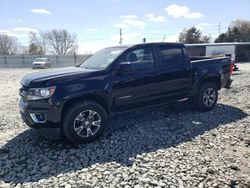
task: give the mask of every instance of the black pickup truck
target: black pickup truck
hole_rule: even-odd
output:
[[[230,59],[222,57],[218,58],[196,57],[189,57],[184,45],[179,43],[145,43],[131,46],[121,46],[106,48],[96,53],[79,66],[75,67],[60,68],[51,70],[33,73],[24,77],[21,82],[20,96],[21,94],[19,105],[22,118],[29,127],[36,128],[52,129],[60,130],[60,133],[70,141],[74,143],[86,143],[97,139],[103,132],[108,121],[108,118],[117,113],[151,105],[162,103],[168,103],[182,99],[190,98],[198,109],[202,111],[207,111],[213,109],[216,104],[218,95],[218,90],[225,87],[230,87],[232,80],[229,78],[232,73],[233,65]]]

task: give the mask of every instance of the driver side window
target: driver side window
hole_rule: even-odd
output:
[[[151,47],[141,47],[143,48],[138,48],[127,53],[122,59],[121,63],[124,62],[130,62],[133,71],[134,70],[139,70],[148,68],[153,67],[154,61]]]

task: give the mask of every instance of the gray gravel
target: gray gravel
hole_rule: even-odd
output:
[[[24,69],[0,69],[0,187],[123,187],[127,188],[132,187],[200,187],[250,187],[250,94],[250,64],[239,64],[240,71],[233,76],[234,81],[231,90],[221,90],[218,104],[212,112],[201,113],[190,109],[190,104],[186,101],[169,106],[163,106],[122,114],[110,120],[110,127],[101,139],[93,143],[77,146],[70,145],[60,140],[50,140],[42,138],[35,131],[28,128],[20,119],[18,108],[18,96],[19,82],[22,77],[34,70]]]

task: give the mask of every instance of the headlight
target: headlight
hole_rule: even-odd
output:
[[[56,88],[54,85],[53,87],[43,88],[32,88],[28,90],[27,99],[28,100],[38,100],[47,98],[51,97],[54,93]]]

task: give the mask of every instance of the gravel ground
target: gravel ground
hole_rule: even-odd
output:
[[[181,187],[250,187],[250,91],[250,63],[239,64],[240,71],[233,75],[234,80],[231,90],[222,89],[218,103],[214,111],[203,113],[197,112],[191,109],[189,104],[185,101],[171,106],[164,106],[127,113],[115,117],[111,120],[109,129],[100,140],[92,143],[78,146],[72,146],[60,140],[50,140],[42,138],[33,130],[27,128],[20,118],[18,108],[18,92],[20,79],[25,75],[34,71],[27,69],[0,69],[0,187],[123,187],[127,188],[132,187]]]

